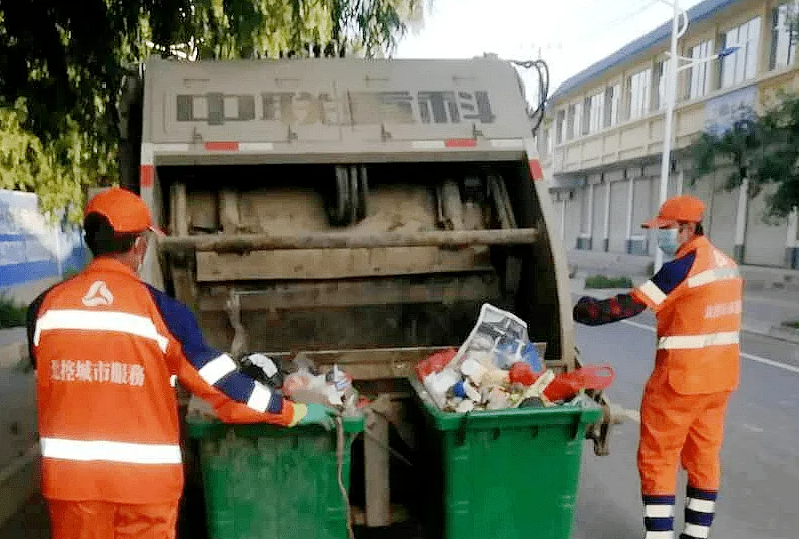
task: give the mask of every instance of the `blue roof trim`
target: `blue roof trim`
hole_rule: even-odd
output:
[[[672,21],[670,20],[656,29],[628,44],[604,59],[594,64],[563,82],[549,99],[556,99],[573,90],[583,85],[607,70],[617,66],[632,57],[654,46],[660,42],[671,37]],[[742,0],[706,0],[688,9],[689,25],[712,17],[727,8]]]

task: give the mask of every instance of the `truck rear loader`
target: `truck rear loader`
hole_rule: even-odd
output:
[[[373,405],[366,408],[366,435],[354,465],[350,500],[353,521],[368,528],[386,528],[413,518],[414,485],[408,487],[401,448],[413,450],[420,426],[409,408],[414,365],[434,352],[460,345],[472,329],[483,302],[513,312],[527,322],[530,340],[538,345],[548,368],[566,372],[581,366],[574,340],[567,261],[555,224],[548,188],[536,150],[521,79],[511,63],[490,56],[464,60],[365,60],[345,58],[192,62],[152,59],[126,81],[123,112],[122,184],[140,193],[167,235],[148,251],[142,278],[192,306],[210,343],[235,355],[251,350],[287,360],[300,353],[324,369],[336,364],[351,376],[361,394],[373,396]],[[602,408],[602,418],[586,430],[597,456],[608,453],[608,431],[617,418],[603,392],[588,392]]]

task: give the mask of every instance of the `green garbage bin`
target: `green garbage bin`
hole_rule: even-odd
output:
[[[192,418],[187,420],[187,435],[197,440],[209,535],[211,539],[347,539],[346,507],[338,481],[338,464],[336,452],[336,430],[327,431],[317,426],[283,428],[265,424],[247,425],[228,425],[218,422]],[[343,424],[346,435],[342,477],[345,488],[349,490],[352,440],[364,427],[363,415],[345,418]]]
[[[434,404],[421,384],[415,379],[411,379],[416,400],[426,421],[420,457],[424,460],[424,475],[429,484],[423,510],[427,539],[515,539],[524,538],[547,539],[569,539],[572,530],[583,448],[587,426],[601,420],[601,408],[568,406],[481,411],[464,414],[443,412]]]

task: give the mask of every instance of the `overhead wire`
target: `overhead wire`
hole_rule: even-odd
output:
[[[546,104],[548,97],[550,82],[550,74],[548,65],[543,59],[529,60],[524,61],[510,60],[512,64],[522,67],[526,69],[534,68],[537,73],[538,90],[537,97],[537,104],[533,110],[528,104],[528,118],[533,122],[532,129],[532,133],[535,134],[543,121]],[[526,91],[526,87],[520,77],[519,83],[525,100],[529,103]]]
[[[543,59],[522,61],[510,60],[511,64],[527,69],[535,69],[537,73],[537,90],[536,103],[534,107],[528,106],[528,116],[532,122],[532,134],[535,135],[543,120],[550,88],[550,72],[548,64]],[[573,45],[584,43],[589,40],[593,40],[614,30],[616,25],[628,20],[641,14],[659,2],[659,0],[648,0],[647,2],[624,14],[600,25],[601,31],[597,33],[583,34]],[[530,103],[524,83],[520,80],[520,84],[525,100]]]

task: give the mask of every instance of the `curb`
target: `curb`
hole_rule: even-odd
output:
[[[799,344],[799,330],[782,326],[771,326],[765,335],[777,339],[798,344]]]

